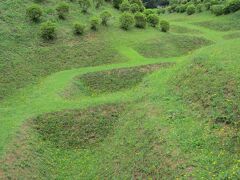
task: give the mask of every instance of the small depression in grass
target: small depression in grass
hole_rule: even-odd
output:
[[[64,92],[64,96],[67,98],[73,97],[82,93],[82,94],[87,95],[98,95],[104,93],[111,93],[127,89],[132,88],[138,85],[143,80],[144,76],[160,68],[168,67],[172,65],[172,63],[158,63],[160,64],[144,65],[135,67],[127,68],[122,68],[110,70],[91,73],[89,73],[76,77],[71,84]]]
[[[211,29],[217,31],[227,31],[236,30],[240,30],[240,23],[236,20],[237,21],[230,20],[228,21],[220,21],[222,22],[214,21],[206,21],[194,23],[192,24],[196,25]]]
[[[151,39],[146,41],[142,44],[138,45],[136,48],[137,51],[144,56],[150,58],[154,58],[161,57],[166,58],[171,57],[175,57],[187,54],[187,53],[202,47],[205,46],[212,44],[212,42],[202,37],[191,36],[183,35],[179,35],[167,34],[159,38],[153,39]]]
[[[234,32],[236,33],[231,33],[223,36],[224,39],[233,39],[240,38],[240,32]]]
[[[200,34],[202,33],[198,30],[185,27],[176,25],[171,25],[170,32],[182,34]]]
[[[58,148],[71,149],[85,148],[96,145],[100,142],[104,140],[109,134],[113,133],[114,128],[118,121],[121,114],[124,110],[124,104],[115,105],[117,104],[110,104],[108,105],[102,105],[100,106],[77,110],[69,110],[45,114],[37,117],[32,120],[33,127],[39,134],[42,140],[50,142]]]

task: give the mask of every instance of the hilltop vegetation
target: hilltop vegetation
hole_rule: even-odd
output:
[[[240,21],[239,0],[215,0],[211,1],[199,0],[123,0],[39,0],[35,1],[19,0],[6,0],[0,2],[1,46],[0,55],[0,179],[240,179],[240,74],[239,55]]]

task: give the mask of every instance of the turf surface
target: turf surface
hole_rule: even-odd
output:
[[[42,20],[52,18],[57,24],[59,32],[58,39],[50,44],[41,42],[37,33],[38,25],[27,22],[24,15],[24,8],[29,2],[17,0],[13,1],[8,0],[1,3],[1,21],[4,25],[2,31],[0,71],[1,100],[0,107],[0,179],[79,179],[131,179],[177,179],[236,179],[240,178],[239,122],[239,39],[226,39],[226,35],[239,32],[237,21],[238,13],[229,16],[215,17],[206,13],[189,16],[176,14],[162,15],[161,18],[169,20],[174,29],[165,35],[157,29],[149,27],[145,30],[132,29],[128,32],[120,30],[115,20],[108,28],[101,27],[99,32],[90,32],[82,37],[76,37],[72,34],[71,25],[74,20],[82,20],[87,23],[89,17],[100,12],[104,7],[85,16],[80,14],[75,3],[71,4],[71,12],[66,21],[58,21],[50,11],[54,6],[53,0],[43,3],[47,11]],[[80,88],[73,88],[74,92],[68,92],[73,98],[66,98],[66,91],[72,91],[71,87],[75,81],[81,84]],[[191,35],[183,33],[179,26],[188,30]],[[161,68],[161,64],[172,64],[167,68]],[[118,14],[115,10],[111,10],[117,20]],[[220,29],[222,22],[226,22],[224,29]],[[211,21],[203,26],[198,23]],[[220,24],[214,29],[212,24]],[[12,20],[12,27],[7,23]],[[18,9],[12,12],[12,8]],[[97,96],[91,95],[97,92]]]

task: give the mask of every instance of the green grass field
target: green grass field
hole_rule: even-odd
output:
[[[0,179],[240,179],[240,67],[239,63],[240,59],[240,12],[217,17],[207,12],[188,16],[184,14],[164,14],[159,17],[170,22],[170,32],[164,33],[157,28],[121,30],[118,23],[119,12],[106,4],[98,10],[92,9],[89,14],[83,16],[75,2],[69,2],[71,11],[66,20],[60,20],[52,13],[55,6],[55,0],[49,0],[42,4],[45,13],[41,21],[51,19],[57,24],[58,38],[51,43],[43,42],[39,36],[39,24],[30,23],[25,16],[25,9],[31,2],[24,0],[5,0],[0,3],[0,123]],[[83,36],[75,36],[72,31],[72,24],[78,20],[87,23],[92,15],[96,15],[105,9],[111,11],[113,17],[108,27],[101,26],[97,32],[89,31]]]

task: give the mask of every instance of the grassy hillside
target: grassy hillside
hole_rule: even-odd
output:
[[[55,9],[58,4],[53,0],[38,3],[43,9],[43,15],[38,23],[31,22],[26,16],[26,10],[33,2],[22,0],[7,0],[0,3],[0,22],[1,26],[0,59],[0,179],[139,179],[240,179],[240,136],[239,132],[240,106],[240,79],[239,71],[240,47],[239,12],[217,17],[207,12],[191,15],[171,13],[160,14],[159,19],[170,21],[170,31],[165,33],[149,25],[144,29],[132,28],[128,31],[120,29],[119,18],[121,12],[113,8],[111,4],[106,3],[98,9],[92,7],[87,14],[82,13],[77,1],[67,1],[70,7],[69,13],[64,20],[58,18]],[[43,41],[40,36],[42,23],[48,20],[55,22],[57,30],[57,38],[52,41]],[[113,15],[108,26],[100,25],[97,31],[90,30],[90,20],[92,16],[99,16],[103,10],[108,10]],[[83,36],[76,36],[73,32],[73,24],[77,21],[86,24],[87,29]]]

